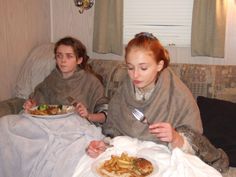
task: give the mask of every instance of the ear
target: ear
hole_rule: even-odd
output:
[[[80,57],[77,59],[77,63],[78,65],[82,63],[83,59],[84,58]]]
[[[157,70],[158,72],[162,70],[164,66],[164,61],[163,60],[159,61],[159,62],[157,66]]]

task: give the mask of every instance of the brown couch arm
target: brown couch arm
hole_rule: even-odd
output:
[[[1,117],[8,114],[15,114],[19,113],[22,109],[23,104],[25,101],[24,99],[15,97],[16,98],[13,98],[6,100],[0,102],[0,117]]]

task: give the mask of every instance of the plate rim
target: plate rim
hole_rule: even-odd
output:
[[[111,155],[121,155],[122,151],[121,154],[120,152],[112,152],[114,153],[110,153],[104,154],[104,155],[97,158],[91,165],[91,170],[94,175],[96,175],[96,177],[104,177],[102,176],[98,173],[98,169],[101,164],[105,162],[103,161],[110,159],[111,157]],[[139,158],[144,158],[150,161],[153,165],[154,169],[152,173],[147,176],[148,177],[153,177],[159,173],[159,167],[156,162],[155,159],[153,159],[148,156],[137,153],[130,153],[126,151],[123,151],[124,152],[128,154],[130,156],[135,156]]]
[[[23,114],[27,116],[34,117],[32,118],[37,118],[48,119],[46,118],[50,119],[61,118],[66,117],[74,113],[75,113],[74,107],[71,105],[63,105],[61,106],[65,106],[72,109],[66,113],[59,114],[53,115],[42,115],[30,114],[30,113],[26,111],[25,110]],[[38,108],[38,106],[35,106],[30,109],[31,110],[33,110]],[[49,104],[49,106],[57,106],[59,105],[53,104]]]

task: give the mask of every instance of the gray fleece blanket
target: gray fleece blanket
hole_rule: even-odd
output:
[[[69,78],[63,78],[59,70],[54,69],[48,77],[35,88],[34,92],[31,96],[37,103],[38,105],[46,103],[49,104],[56,104],[56,105],[60,104],[65,105],[70,104],[67,99],[68,95],[69,96],[73,97],[76,101],[81,102],[85,105],[90,112],[94,112],[100,106],[107,103],[107,99],[104,98],[104,88],[102,84],[92,73],[79,69]]]
[[[0,118],[0,177],[67,177],[71,177],[78,162],[85,152],[85,149],[90,141],[94,139],[99,139],[103,138],[100,128],[94,126],[89,123],[75,114],[69,115],[71,116],[55,119],[45,119],[35,118],[21,114],[19,115],[10,115]]]
[[[109,103],[108,117],[106,122],[103,125],[103,133],[110,136],[119,136],[124,135],[140,139],[140,140],[151,141],[168,145],[164,142],[160,141],[154,136],[149,133],[148,126],[136,120],[132,114],[132,109],[137,108],[143,112],[150,123],[164,122],[168,122],[175,128],[185,125],[185,126],[189,127],[197,132],[202,133],[202,126],[199,109],[191,93],[187,87],[183,83],[174,73],[170,68],[167,68],[162,71],[153,91],[149,99],[144,101],[140,101],[136,99],[134,91],[134,87],[131,80],[127,77],[123,82],[123,83],[112,98]]]

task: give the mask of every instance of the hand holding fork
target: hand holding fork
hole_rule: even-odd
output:
[[[183,143],[183,139],[181,135],[173,128],[171,124],[166,122],[162,122],[156,123],[151,125],[149,121],[147,120],[145,116],[141,111],[136,108],[132,111],[132,113],[136,119],[143,123],[144,123],[148,124],[150,133],[154,135],[160,140],[164,142],[166,142],[171,143],[173,147],[181,147]]]
[[[76,112],[78,112],[81,117],[86,118],[86,120],[87,120],[91,123],[93,122],[88,119],[89,115],[89,113],[87,109],[83,104],[76,101],[73,97],[69,96],[67,98],[68,102],[76,108]]]

